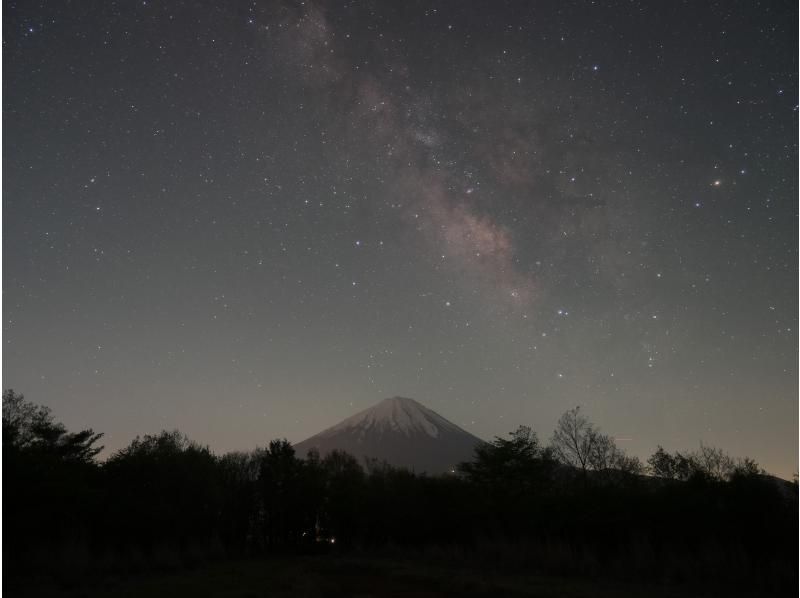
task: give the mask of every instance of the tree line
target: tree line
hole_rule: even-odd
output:
[[[198,565],[213,559],[289,553],[369,550],[422,551],[434,547],[452,547],[485,563],[564,575],[601,575],[775,590],[791,587],[797,582],[797,486],[766,475],[751,458],[735,459],[719,449],[702,445],[698,451],[672,454],[659,447],[646,463],[626,454],[576,407],[562,415],[548,445],[524,425],[509,435],[477,446],[472,460],[459,465],[454,475],[419,475],[375,461],[362,462],[345,453],[297,455],[287,440],[272,440],[265,448],[217,455],[175,430],[139,437],[100,463],[101,435],[91,430],[70,432],[44,407],[34,405],[10,389],[3,393],[3,556],[6,578],[22,580],[45,573],[58,577],[111,571],[128,573]]]

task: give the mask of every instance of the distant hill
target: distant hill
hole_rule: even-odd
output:
[[[452,471],[458,463],[472,459],[474,449],[482,440],[459,427],[432,410],[410,398],[394,397],[384,400],[295,445],[297,455],[304,458],[312,448],[317,449],[322,457],[334,449],[347,452],[361,460],[371,458],[420,473],[438,474]]]

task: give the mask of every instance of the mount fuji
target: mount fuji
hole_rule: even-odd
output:
[[[483,441],[411,398],[393,397],[384,400],[295,445],[296,454],[304,458],[310,449],[317,449],[322,457],[334,450],[344,451],[361,460],[368,458],[386,462],[393,466],[406,468],[417,473],[439,474],[452,471],[459,462],[472,460],[474,448]]]

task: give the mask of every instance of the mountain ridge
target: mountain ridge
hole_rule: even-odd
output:
[[[452,471],[459,462],[472,459],[474,448],[483,441],[412,398],[395,396],[383,400],[296,444],[295,449],[299,457],[304,457],[309,450],[316,449],[322,456],[334,450],[346,451],[361,460],[375,459],[420,473],[424,472],[435,474]]]

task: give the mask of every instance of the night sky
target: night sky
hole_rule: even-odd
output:
[[[48,407],[69,427],[102,430],[107,450],[119,449],[138,435],[176,427],[216,452],[253,448],[279,436],[296,442],[390,395],[411,396],[484,439],[529,423],[546,442],[560,413],[576,405],[630,453],[646,458],[657,447],[693,451],[702,442],[755,458],[761,466],[788,479],[798,468],[797,5],[786,2],[4,2],[3,34],[3,384]]]

